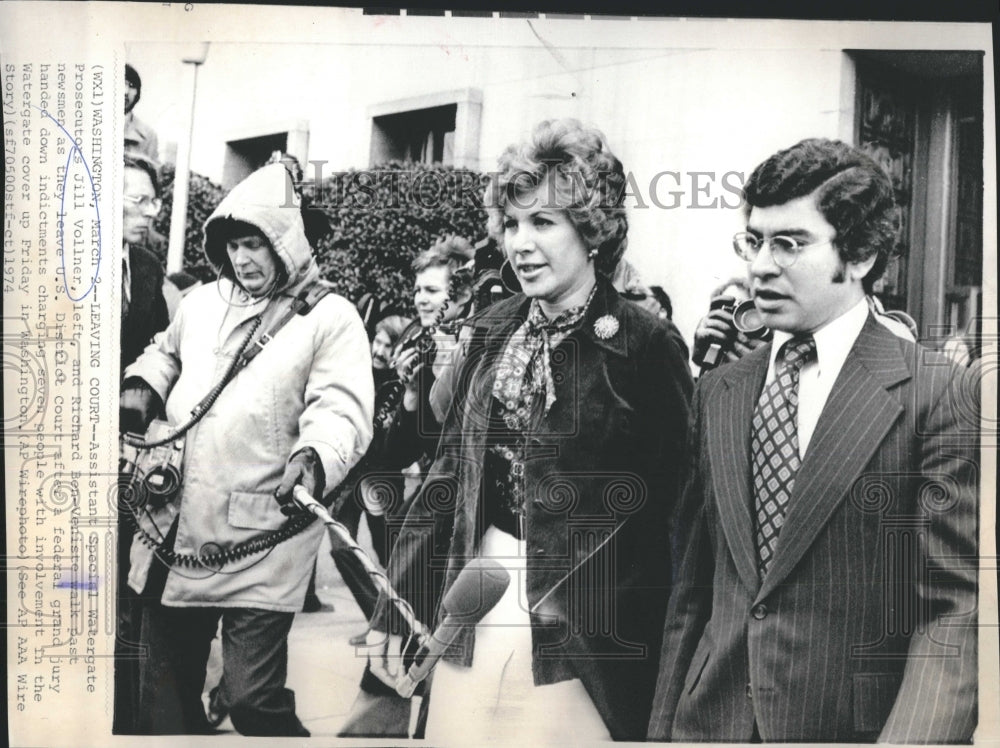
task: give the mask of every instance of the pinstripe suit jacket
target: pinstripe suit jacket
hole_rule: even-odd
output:
[[[802,462],[772,565],[763,583],[758,579],[750,463],[751,416],[768,368],[769,345],[702,378],[694,399],[689,472],[682,504],[684,557],[667,615],[656,694],[649,729],[650,740],[748,741],[755,721],[764,741],[830,741],[955,742],[969,739],[977,721],[977,663],[978,393],[967,370],[959,370],[943,357],[892,335],[869,316],[832,390]]]

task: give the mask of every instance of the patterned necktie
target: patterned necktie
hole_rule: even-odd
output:
[[[129,269],[125,259],[123,257],[122,262],[122,288],[121,311],[122,320],[127,316],[130,305],[130,282]]]
[[[753,415],[753,432],[751,448],[753,479],[757,519],[756,539],[758,551],[758,570],[761,580],[765,576],[773,557],[797,471],[800,465],[797,430],[798,392],[799,376],[803,365],[815,355],[816,346],[812,335],[804,338],[793,338],[786,342],[776,358],[774,379],[762,391]]]

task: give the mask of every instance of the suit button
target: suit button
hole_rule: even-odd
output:
[[[758,620],[763,620],[768,615],[768,611],[767,606],[762,603],[753,607],[751,613],[754,618]]]

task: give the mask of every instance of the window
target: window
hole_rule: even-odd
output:
[[[222,180],[224,189],[229,190],[251,173],[265,164],[274,151],[281,151],[289,153],[299,159],[300,163],[305,164],[308,145],[308,127],[306,123],[299,121],[258,128],[251,132],[234,133],[226,141]]]
[[[478,165],[479,137],[481,109],[481,92],[474,89],[433,94],[376,105],[369,109],[372,125],[371,132],[370,165],[375,166],[390,160],[440,164],[477,169]]]
[[[456,104],[442,106],[388,115],[373,118],[371,160],[373,165],[387,160],[410,161],[429,164],[433,163],[454,164],[454,145]]]

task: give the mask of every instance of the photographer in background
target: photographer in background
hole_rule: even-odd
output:
[[[712,291],[710,297],[709,313],[701,319],[694,333],[694,348],[691,360],[704,371],[724,363],[730,363],[737,360],[750,351],[766,343],[769,338],[761,335],[749,336],[734,326],[734,313],[738,305],[751,300],[751,294],[749,284],[745,278],[733,277]]]
[[[771,331],[765,327],[753,303],[748,282],[741,277],[733,277],[711,292],[709,313],[701,319],[694,334],[695,342],[692,360],[703,372],[720,365],[737,361],[753,350],[769,342],[772,336]],[[900,311],[885,311],[879,299],[870,293],[866,298],[870,310],[875,320],[891,331],[894,335],[910,342],[916,342],[917,331],[916,324],[910,316]]]
[[[412,265],[414,272],[414,301],[416,319],[402,335],[395,363],[397,373],[405,388],[391,424],[386,433],[386,458],[390,467],[401,469],[423,457],[428,464],[436,447],[441,424],[450,404],[450,393],[432,389],[438,377],[451,366],[451,353],[457,342],[455,330],[458,322],[468,314],[473,294],[472,263],[475,249],[462,237],[447,237],[417,256]]]

